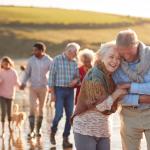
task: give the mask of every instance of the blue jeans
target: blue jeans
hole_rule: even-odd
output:
[[[65,128],[63,133],[63,137],[68,137],[70,134],[71,125],[70,121],[71,115],[72,117],[74,102],[74,89],[69,87],[55,87],[55,94],[56,98],[55,107],[55,116],[52,124],[51,131],[54,133],[56,133],[58,124],[63,115],[63,108],[65,109],[66,119]]]
[[[76,150],[110,150],[110,138],[108,137],[101,137],[99,138],[91,136],[79,134],[80,133],[74,133],[75,144]]]

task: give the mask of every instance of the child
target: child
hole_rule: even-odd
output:
[[[16,86],[20,86],[20,82],[17,73],[14,68],[14,64],[12,60],[8,57],[7,56],[2,58],[0,72],[0,98],[1,110],[1,114],[2,130],[2,137],[4,134],[4,126],[6,115],[7,113],[8,124],[9,130],[11,133],[11,128],[10,124],[11,120],[11,112],[12,100],[14,99],[16,90]]]

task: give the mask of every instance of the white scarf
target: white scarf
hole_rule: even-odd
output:
[[[135,70],[133,70],[131,69],[126,61],[122,60],[121,65],[122,70],[126,73],[131,81],[141,83],[139,82],[143,82],[145,73],[147,73],[149,71],[150,67],[150,47],[146,46],[142,43],[140,41],[139,45],[138,50],[139,48],[139,57],[140,61],[137,65]]]

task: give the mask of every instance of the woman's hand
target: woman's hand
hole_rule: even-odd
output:
[[[117,88],[123,89],[125,89],[129,90],[131,86],[131,84],[129,83],[125,83],[121,84],[119,84],[118,83]]]
[[[55,102],[56,101],[56,97],[54,93],[51,93],[51,102]]]
[[[25,84],[21,84],[19,88],[21,89],[19,90],[24,90],[26,86]]]
[[[128,93],[126,89],[118,88],[111,94],[113,95],[111,95],[114,100],[114,101],[123,96],[127,94]]]

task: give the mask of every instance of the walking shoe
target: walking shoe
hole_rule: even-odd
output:
[[[39,132],[34,135],[37,137],[41,137],[41,134]]]
[[[63,137],[63,148],[72,148],[73,147],[72,143],[69,142],[68,137]]]
[[[55,137],[55,133],[53,132],[51,132],[50,136],[50,140],[51,144],[55,145],[56,143]]]
[[[34,138],[35,137],[35,133],[33,132],[32,132],[28,134],[28,139]]]

